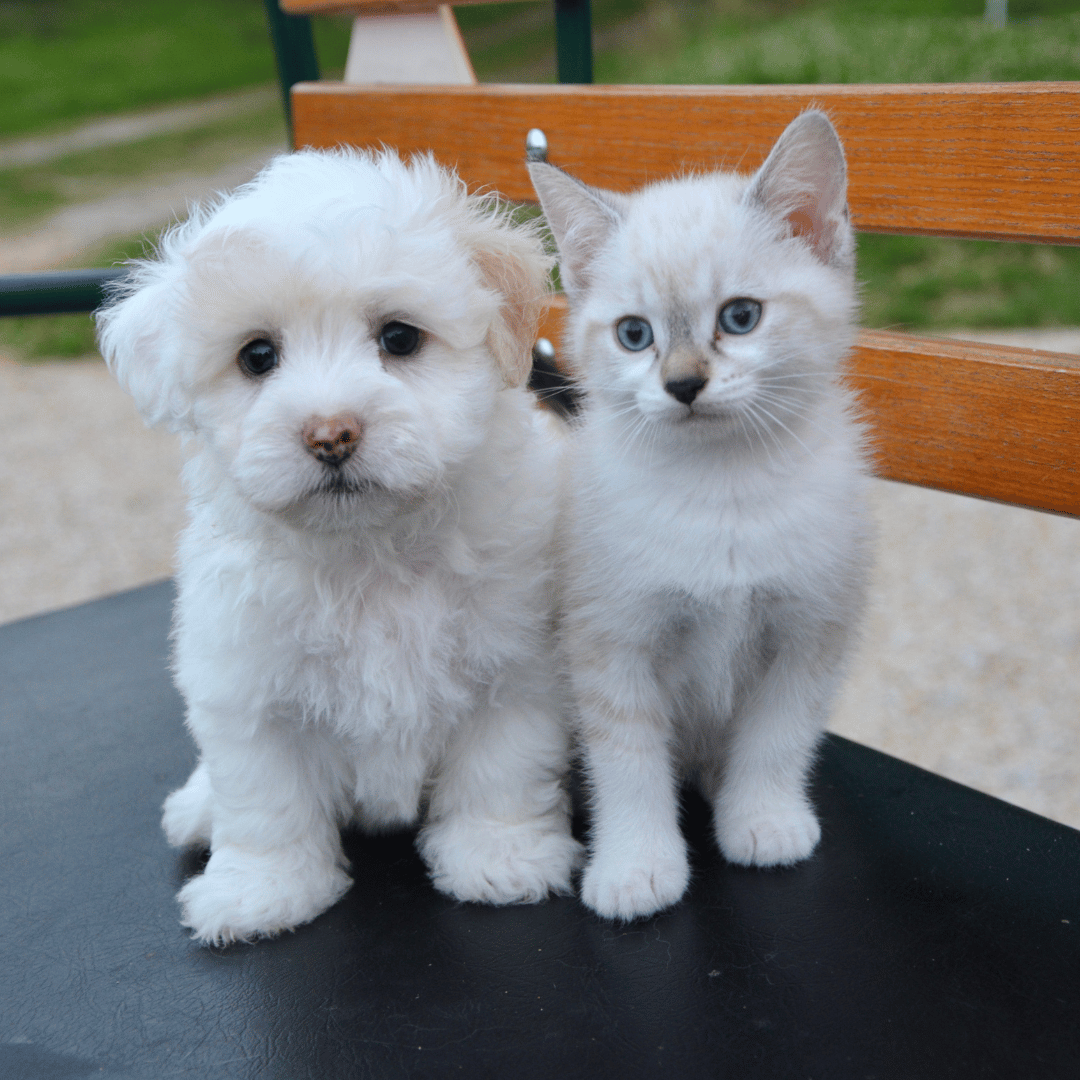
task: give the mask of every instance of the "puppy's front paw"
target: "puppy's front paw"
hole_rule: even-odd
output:
[[[426,827],[419,840],[419,847],[437,889],[459,900],[494,904],[535,903],[551,894],[571,893],[571,874],[581,862],[583,850],[564,823],[538,822],[519,824],[452,819]]]
[[[788,866],[807,858],[813,851],[820,838],[820,826],[812,809],[803,803],[740,816],[717,821],[717,839],[720,848],[727,861],[746,866]]]
[[[257,854],[224,846],[213,853],[203,873],[191,879],[179,892],[178,899],[182,905],[182,924],[192,929],[193,937],[205,944],[225,944],[275,935],[310,921],[334,904],[350,888],[351,880],[338,864],[322,854],[295,847]]]
[[[684,845],[680,850],[644,858],[640,853],[625,859],[600,854],[591,861],[583,876],[581,890],[581,902],[603,917],[626,922],[651,915],[678,902],[684,894],[689,882],[689,864]]]
[[[162,825],[168,841],[172,846],[183,847],[199,844],[205,846],[209,845],[211,837],[213,795],[208,770],[200,762],[184,786],[170,794],[164,803]]]

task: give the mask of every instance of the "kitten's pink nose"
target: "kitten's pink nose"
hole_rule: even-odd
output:
[[[360,419],[351,414],[340,414],[330,417],[312,417],[302,427],[302,436],[309,452],[324,463],[337,465],[342,463],[350,457],[358,445],[362,430]]]

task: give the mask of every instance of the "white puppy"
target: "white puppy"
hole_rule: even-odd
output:
[[[98,316],[102,352],[147,419],[195,436],[186,475],[192,521],[180,540],[174,671],[202,757],[189,782],[166,801],[163,826],[171,844],[211,846],[210,862],[180,892],[184,921],[203,942],[220,943],[278,933],[312,919],[339,899],[350,885],[338,829],[351,822],[377,831],[425,820],[418,843],[437,888],[459,899],[498,903],[534,901],[567,889],[580,850],[568,831],[567,754],[551,654],[551,541],[559,442],[523,385],[549,264],[532,226],[516,224],[493,200],[469,196],[458,179],[426,158],[403,164],[393,153],[303,153],[278,158],[252,183],[163,237],[157,260],[139,263],[117,299]]]

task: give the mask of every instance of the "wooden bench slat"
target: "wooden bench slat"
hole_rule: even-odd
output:
[[[871,424],[876,474],[881,477],[1080,517],[1080,357],[1035,350],[878,331],[863,331],[849,363],[850,378],[859,393],[863,414]],[[539,333],[559,346],[566,309],[565,297],[556,296],[547,311]]]
[[[872,429],[878,476],[1080,517],[1080,357],[1040,351],[874,331],[861,334],[850,365],[852,382],[857,388]]]
[[[551,160],[587,182],[624,190],[687,168],[755,168],[791,118],[810,104],[825,108],[833,119],[846,148],[850,167],[850,203],[858,229],[869,231],[1070,244],[1080,244],[1080,83],[836,86],[592,86],[360,87],[334,83],[299,84],[292,89],[296,145],[327,148],[344,142],[368,146],[384,143],[404,151],[432,149],[441,160],[456,165],[468,184],[495,188],[513,200],[534,199],[523,162],[525,131],[538,126],[547,134]]]

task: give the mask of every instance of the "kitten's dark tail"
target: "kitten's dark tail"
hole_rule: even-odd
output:
[[[542,403],[550,407],[564,419],[570,419],[579,412],[582,394],[571,378],[557,367],[554,347],[546,338],[540,338],[534,346],[532,356],[533,363],[527,387],[535,393]]]

